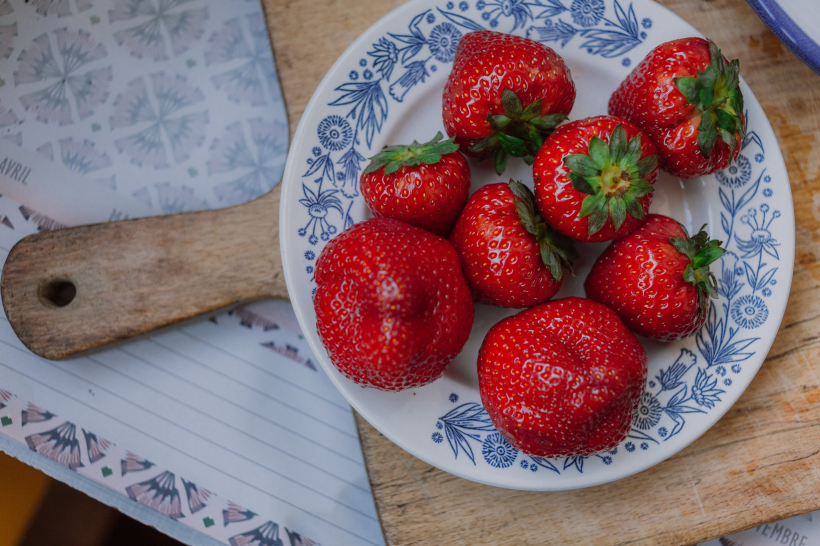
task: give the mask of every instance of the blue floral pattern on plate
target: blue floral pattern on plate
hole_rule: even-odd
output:
[[[280,214],[285,272],[295,308],[313,350],[338,388],[365,418],[411,453],[445,470],[484,483],[524,489],[552,490],[604,483],[649,467],[683,448],[721,416],[745,389],[771,346],[788,295],[794,249],[793,214],[786,170],[774,137],[755,98],[745,86],[748,132],[738,161],[718,175],[687,183],[685,195],[681,183],[668,177],[656,195],[653,211],[687,219],[689,229],[698,229],[707,217],[711,234],[723,241],[728,253],[712,268],[718,280],[720,297],[710,303],[704,328],[693,338],[671,345],[645,343],[650,360],[648,380],[627,439],[616,449],[588,457],[545,459],[520,454],[497,432],[480,402],[475,375],[475,359],[483,334],[492,323],[485,318],[443,379],[414,392],[382,393],[353,387],[332,368],[315,333],[311,294],[315,291],[313,261],[327,240],[368,215],[357,182],[369,156],[392,140],[408,117],[429,116],[427,125],[441,126],[440,114],[416,114],[413,109],[437,96],[449,70],[457,38],[470,31],[487,28],[526,36],[547,44],[563,56],[572,71],[582,63],[582,76],[598,69],[613,88],[656,43],[698,33],[665,9],[645,0],[541,0],[534,2],[511,0],[480,0],[463,3],[417,0],[401,7],[353,45],[326,77],[303,116],[286,169]],[[605,113],[606,96],[591,109],[580,95],[570,119]],[[487,170],[473,162],[474,185],[497,180]],[[579,282],[561,295],[582,294]],[[670,212],[683,201],[687,212]],[[492,311],[480,308],[477,317]]]

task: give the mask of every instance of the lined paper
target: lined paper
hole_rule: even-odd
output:
[[[46,361],[30,353],[18,340],[5,317],[0,318],[0,387],[136,454],[216,494],[242,506],[289,529],[324,545],[384,545],[351,409],[314,361],[306,342],[298,334],[268,318],[251,321],[239,311],[87,357],[61,362]],[[14,228],[0,225],[0,260],[4,260],[13,243],[37,229],[36,223],[23,217],[18,204],[5,197],[0,198],[0,224],[5,216]],[[111,213],[113,193],[96,189],[97,199],[86,204],[88,211],[73,211],[72,218],[84,215],[89,223]],[[125,213],[139,217],[137,210]]]

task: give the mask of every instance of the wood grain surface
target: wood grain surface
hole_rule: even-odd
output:
[[[769,117],[786,159],[795,201],[797,249],[793,285],[782,327],[764,365],[741,399],[710,431],[674,457],[642,473],[614,483],[576,491],[545,493],[511,491],[477,484],[447,474],[406,453],[358,417],[359,429],[377,506],[388,545],[456,545],[634,544],[658,546],[692,544],[820,508],[820,238],[820,77],[800,62],[763,24],[744,0],[659,0],[720,45],[726,57],[740,59],[743,74]],[[292,132],[316,86],[338,56],[361,33],[401,2],[386,0],[264,0]]]
[[[230,208],[132,220],[45,232],[26,237],[13,247],[5,263],[1,284],[3,306],[14,331],[25,345],[36,354],[55,360],[86,353],[110,344],[148,334],[258,299],[287,297],[280,256],[278,229],[279,190],[248,203]],[[57,287],[73,288],[74,296],[62,297]]]

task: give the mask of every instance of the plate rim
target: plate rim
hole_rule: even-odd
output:
[[[465,473],[455,464],[456,460],[442,462],[426,455],[413,447],[411,443],[394,434],[391,427],[380,427],[375,424],[379,419],[356,399],[349,397],[342,385],[343,378],[327,366],[333,366],[317,356],[319,362],[333,384],[356,411],[384,436],[410,454],[435,467],[449,473],[474,482],[507,489],[539,491],[557,491],[579,489],[609,483],[629,477],[661,463],[689,446],[715,425],[734,405],[753,381],[766,358],[762,358],[742,389],[725,398],[726,403],[723,408],[708,413],[707,423],[684,444],[671,449],[660,458],[651,458],[644,463],[634,462],[616,475],[607,475],[601,479],[550,487],[549,483],[528,487],[528,482],[517,486]],[[305,133],[314,128],[306,122],[315,108],[325,106],[319,102],[329,87],[337,69],[351,58],[361,43],[372,40],[371,33],[376,32],[389,20],[400,17],[403,12],[416,10],[416,6],[435,2],[438,0],[410,0],[381,17],[358,36],[344,51],[328,70],[316,88],[301,116],[292,140],[283,178],[279,215],[279,237],[285,280],[289,290],[295,283],[297,274],[288,263],[289,250],[296,244],[286,236],[291,217],[291,209],[284,204],[292,202],[294,192],[298,190],[297,184],[288,184],[287,180],[300,178],[296,173],[295,144],[303,138]],[[784,185],[788,190],[787,199],[791,215],[791,223],[783,225],[783,231],[788,230],[791,244],[788,265],[788,287],[784,295],[778,315],[772,314],[772,326],[777,325],[775,333],[768,343],[759,345],[755,353],[767,355],[777,336],[786,310],[794,272],[795,238],[796,234],[793,197],[781,148],[770,122],[757,98],[741,76],[741,83],[753,98],[763,114],[761,118],[777,145],[777,155],[771,159],[781,167],[785,177]],[[702,33],[687,21],[672,11],[652,0],[630,0],[637,4],[651,5],[679,23],[693,30],[692,36],[704,37]],[[315,324],[307,324],[302,303],[299,299],[291,298],[295,313],[302,328],[315,329]],[[324,354],[324,349],[318,341],[306,334],[305,338],[314,354]]]
[[[820,75],[820,45],[811,38],[789,17],[776,0],[747,0],[750,5],[760,18],[775,35],[785,45],[808,66]]]

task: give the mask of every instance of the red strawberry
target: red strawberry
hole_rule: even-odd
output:
[[[608,110],[610,114],[629,120],[648,134],[659,150],[662,169],[680,178],[690,178],[712,173],[728,166],[739,154],[745,131],[742,94],[739,88],[739,60],[728,62],[714,43],[700,38],[685,38],[664,43],[654,49],[629,75],[610,98]]]
[[[449,240],[459,255],[465,276],[476,301],[497,306],[517,308],[529,307],[546,301],[555,295],[561,286],[564,267],[569,268],[577,255],[571,241],[549,228],[538,214],[532,192],[520,182],[510,180],[509,185],[500,183],[483,186],[473,194],[458,219]]]
[[[544,218],[554,229],[574,239],[592,242],[606,241],[625,235],[637,228],[643,221],[652,199],[653,185],[658,177],[658,159],[654,145],[637,127],[621,119],[608,116],[599,116],[563,124],[550,136],[537,155],[533,169],[538,209]]]
[[[372,162],[364,171],[361,178],[361,189],[367,205],[375,216],[397,219],[428,230],[440,236],[447,236],[467,200],[470,184],[470,169],[466,160],[458,151],[458,145],[451,140],[441,142],[442,136],[440,132],[428,143],[386,147],[378,154],[371,158]]]
[[[651,214],[647,216],[646,222],[633,233],[612,243],[597,260],[584,285],[589,298],[607,305],[617,313],[630,329],[639,334],[663,341],[675,341],[694,335],[704,324],[709,296],[717,298],[717,283],[708,266],[724,253],[719,241],[711,240],[703,229],[691,239],[684,227],[669,217]]]
[[[584,456],[613,449],[626,437],[644,389],[647,372],[647,357],[640,343],[613,312],[605,306],[583,298],[565,298],[544,303],[503,320],[491,328],[481,346],[478,359],[479,384],[482,402],[495,426],[515,447],[528,454],[540,457]]]
[[[545,138],[555,125],[566,118],[573,106],[576,94],[572,77],[562,58],[548,47],[530,39],[486,30],[467,33],[458,44],[452,70],[443,93],[443,117],[448,136],[454,136],[462,151],[471,155],[494,158],[496,172],[500,175],[506,167],[508,155],[522,158],[530,164]]]
[[[375,218],[351,226],[327,244],[318,258],[315,277],[317,288],[314,298],[318,332],[330,359],[340,372],[358,384],[393,391],[422,386],[438,378],[466,343],[474,319],[474,306],[455,251],[446,240],[427,231],[393,219]]]

